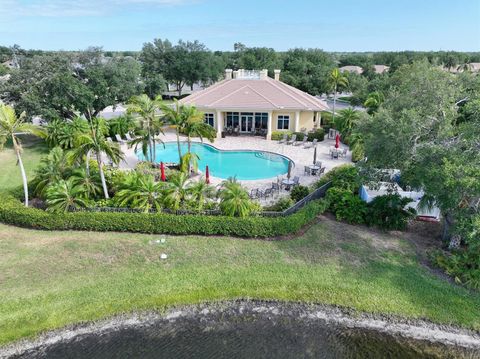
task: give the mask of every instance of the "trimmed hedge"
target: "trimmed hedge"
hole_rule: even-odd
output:
[[[324,200],[313,201],[293,215],[282,217],[266,217],[254,216],[243,218],[222,216],[178,215],[159,213],[150,214],[140,213],[95,212],[51,213],[37,209],[24,207],[21,202],[11,195],[0,194],[0,222],[23,227],[47,230],[70,230],[130,232],[184,235],[225,235],[243,237],[272,237],[285,235],[297,232],[303,227],[328,208],[328,202]]]
[[[278,141],[282,139],[285,134],[287,135],[287,139],[290,139],[292,134],[292,132],[287,130],[288,131],[273,131],[271,135],[271,140],[276,140]]]

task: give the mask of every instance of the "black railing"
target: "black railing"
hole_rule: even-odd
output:
[[[220,210],[204,210],[200,211],[186,210],[182,209],[180,210],[162,209],[159,211],[152,207],[148,212],[144,210],[132,208],[106,207],[91,207],[87,208],[78,208],[73,211],[102,212],[110,212],[133,213],[156,213],[160,212],[168,214],[183,215],[202,215],[217,216],[222,214]],[[322,186],[316,189],[308,195],[284,211],[263,211],[256,214],[257,215],[265,217],[278,217],[287,216],[295,213],[298,211],[310,202],[324,197],[331,184],[330,181]]]

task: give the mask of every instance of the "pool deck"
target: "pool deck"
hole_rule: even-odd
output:
[[[301,146],[295,146],[283,144],[279,144],[278,141],[266,140],[260,137],[242,136],[217,139],[212,143],[208,141],[203,142],[209,144],[221,150],[254,150],[274,152],[290,158],[295,164],[291,177],[299,176],[301,185],[309,185],[318,180],[319,176],[314,176],[304,175],[304,167],[313,163],[314,148],[305,149]],[[351,153],[349,150],[345,158],[332,159],[329,152],[330,147],[334,146],[334,140],[325,138],[325,140],[317,144],[317,161],[322,161],[322,167],[326,167],[326,172],[337,166],[347,163],[351,163]],[[133,148],[129,148],[126,144],[121,146],[125,154],[125,161],[120,164],[120,168],[129,169],[135,168],[135,166],[138,161]],[[253,180],[241,180],[242,185],[249,189],[255,188],[264,189],[271,186],[271,182],[276,182],[277,176],[269,179]],[[161,135],[160,139],[165,142],[176,141],[175,133],[166,131],[165,135]],[[211,183],[218,186],[223,180],[215,177],[215,173],[210,173]],[[187,137],[181,137],[181,140],[185,141]],[[206,169],[200,168],[201,173]],[[197,138],[193,142],[200,142]],[[342,144],[341,148],[347,147]]]

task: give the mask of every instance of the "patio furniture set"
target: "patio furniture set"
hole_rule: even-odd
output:
[[[300,180],[299,176],[296,176],[292,179],[286,178],[282,179],[277,177],[277,182],[272,182],[270,187],[268,187],[265,189],[254,188],[250,190],[250,195],[249,195],[251,199],[266,199],[269,197],[274,197],[275,193],[280,194],[280,190],[284,190],[288,191],[292,188],[300,184]]]
[[[322,167],[322,162],[320,161],[316,161],[315,164],[304,166],[304,174],[308,176],[320,176],[324,174],[326,168],[324,167]]]
[[[337,159],[340,157],[346,157],[348,150],[347,148],[336,148],[332,146],[331,148],[330,146],[329,152],[332,159]]]
[[[304,146],[302,147],[306,149],[309,148],[314,148],[317,146],[318,140],[319,139],[315,139],[311,142],[307,142],[309,136],[305,135],[304,135],[303,139],[297,141],[297,135],[293,134],[291,138],[289,140],[287,134],[284,134],[282,138],[278,143],[280,144],[284,144],[296,146]]]

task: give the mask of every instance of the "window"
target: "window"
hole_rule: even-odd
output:
[[[268,127],[268,113],[255,113],[255,128],[258,129],[267,129]]]
[[[289,128],[290,115],[278,115],[277,119],[278,119],[277,125],[277,129],[280,130],[288,130]]]
[[[214,114],[212,113],[205,113],[204,115],[204,119],[205,123],[209,124],[210,126],[214,127]]]
[[[237,112],[227,112],[226,117],[226,127],[234,128],[239,127],[239,113]]]

